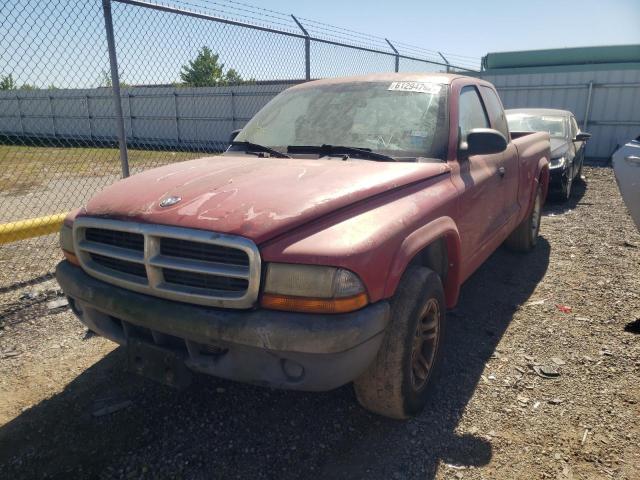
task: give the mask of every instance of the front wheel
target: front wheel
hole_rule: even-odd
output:
[[[563,202],[569,200],[571,196],[574,177],[574,164],[568,170],[565,178],[562,179],[562,183],[561,187],[560,198]]]
[[[363,407],[375,413],[392,418],[403,419],[413,416],[421,412],[428,398],[428,393],[439,362],[443,334],[445,310],[443,287],[439,276],[428,268],[417,266],[409,266],[403,277],[391,302],[391,320],[376,358],[369,367],[354,383],[357,399]]]
[[[575,178],[578,183],[581,184],[585,184],[586,182],[583,172],[584,158],[581,158],[580,162],[580,166]]]
[[[531,212],[511,234],[505,241],[505,245],[512,250],[520,252],[528,252],[532,250],[537,243],[540,226],[543,201],[542,194],[542,186],[538,185],[536,192],[533,206]]]

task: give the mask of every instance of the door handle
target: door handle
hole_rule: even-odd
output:
[[[497,171],[499,176],[503,178],[506,172],[506,169],[503,167],[499,167]]]

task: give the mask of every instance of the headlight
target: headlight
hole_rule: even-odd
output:
[[[73,238],[73,231],[72,227],[64,223],[60,231],[60,245],[62,250],[65,257],[69,262],[79,266],[79,262],[75,254]]]
[[[267,269],[261,304],[265,308],[280,310],[319,313],[342,313],[360,309],[368,303],[368,299],[364,285],[357,275],[348,270],[340,268],[308,265],[269,263]]]
[[[562,156],[551,160],[550,164],[550,168],[559,168],[564,167],[564,166],[566,162],[566,156]]]

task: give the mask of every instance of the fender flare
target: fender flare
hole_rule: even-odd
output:
[[[403,274],[409,264],[416,255],[427,246],[439,239],[444,238],[447,250],[448,262],[448,272],[443,284],[447,308],[452,308],[456,303],[459,295],[460,285],[460,238],[458,229],[452,217],[440,217],[420,227],[405,237],[394,257],[387,276],[384,293],[385,299],[393,296]]]
[[[546,199],[548,191],[549,183],[549,174],[550,176],[549,167],[549,161],[546,157],[542,157],[539,161],[537,167],[535,181],[538,182],[542,181],[543,195],[543,200]],[[533,195],[532,193],[531,205],[533,205]],[[535,192],[535,190],[532,191]]]

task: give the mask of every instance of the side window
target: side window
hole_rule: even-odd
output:
[[[572,140],[575,137],[579,131],[579,129],[574,116],[570,117],[571,135]]]
[[[489,128],[489,122],[485,111],[477,91],[475,87],[471,86],[462,87],[459,100],[459,124],[460,140],[466,140],[468,132],[474,128]]]
[[[509,138],[509,133],[505,114],[501,103],[495,91],[488,87],[480,86],[491,124],[493,128],[501,132],[508,141]]]

